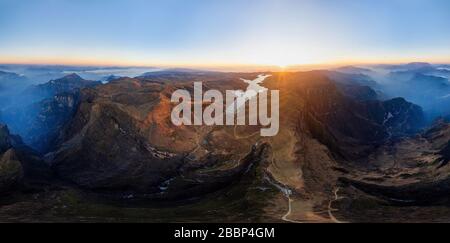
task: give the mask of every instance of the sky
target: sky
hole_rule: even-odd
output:
[[[55,0],[0,0],[0,63],[79,64],[181,66],[271,65],[280,66],[332,63],[360,63],[424,61],[450,63],[450,1],[446,0],[238,0]]]

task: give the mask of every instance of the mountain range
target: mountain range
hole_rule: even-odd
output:
[[[179,69],[150,72],[134,77],[114,77],[106,83],[85,80],[74,74],[24,89],[20,95],[27,97],[22,104],[10,104],[2,111],[0,120],[5,123],[0,130],[0,193],[7,196],[0,199],[0,221],[65,221],[85,221],[218,222],[374,222],[449,221],[446,207],[449,190],[450,124],[443,119],[430,120],[430,113],[406,97],[429,96],[438,90],[444,94],[447,87],[444,78],[430,75],[437,68],[424,64],[410,64],[403,66],[382,67],[389,70],[387,77],[397,80],[394,87],[376,79],[376,68],[345,67],[338,70],[323,70],[303,72],[270,72],[262,86],[280,92],[280,131],[276,137],[259,137],[259,126],[176,126],[171,123],[171,93],[180,88],[193,93],[193,82],[202,81],[205,89],[229,90],[246,88],[241,78],[252,80],[261,73],[229,73]],[[414,91],[404,90],[405,96],[394,96],[397,85],[402,88],[424,86]]]

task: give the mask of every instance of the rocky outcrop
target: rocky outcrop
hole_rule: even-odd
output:
[[[159,194],[170,197],[162,192],[170,192],[170,195],[180,195],[194,187],[196,191],[204,191],[197,188],[210,188],[226,178],[236,178],[245,171],[245,158],[251,154],[252,146],[259,143],[268,142],[255,135],[256,127],[198,126],[174,126],[170,120],[171,103],[170,96],[175,89],[182,88],[192,91],[192,82],[179,82],[167,83],[146,78],[121,78],[95,88],[83,90],[80,97],[80,104],[73,118],[63,131],[61,143],[53,153],[48,154],[47,159],[59,176],[64,179],[69,180],[87,189],[105,191],[128,191],[140,194]],[[337,159],[348,161],[365,158],[390,138],[390,133],[397,134],[397,130],[391,129],[378,117],[384,117],[390,111],[397,115],[396,110],[406,117],[413,111],[402,102],[389,102],[373,101],[377,104],[358,101],[343,95],[334,82],[320,73],[276,74],[265,82],[265,86],[271,89],[279,89],[282,94],[280,108],[283,115],[280,135],[270,139],[270,143],[277,156],[288,156],[281,145],[288,146],[285,140],[291,137],[290,133],[298,131],[299,122],[312,143],[319,142],[325,146],[323,156],[330,156],[330,161]],[[234,74],[227,81],[219,82],[214,81],[204,82],[207,87],[221,90],[241,87],[240,77],[248,78],[249,74]],[[388,124],[403,128],[416,123],[414,119],[401,119],[397,117]],[[292,138],[292,145],[298,148],[297,138]],[[269,172],[276,177],[275,172]]]
[[[419,136],[405,139],[400,142],[383,146],[378,149],[368,161],[376,168],[368,171],[366,166],[365,171],[353,170],[352,175],[341,178],[342,182],[352,185],[365,192],[382,198],[383,199],[396,204],[411,204],[415,205],[432,204],[445,199],[450,191],[450,167],[448,164],[448,141],[450,141],[450,124],[441,121]]]
[[[11,135],[6,125],[0,125],[0,193],[6,193],[13,192],[17,189],[34,188],[38,187],[41,185],[48,184],[53,178],[49,166],[45,164],[43,160],[28,147],[27,147],[18,136]]]
[[[85,80],[78,75],[74,73],[58,79],[52,80],[46,83],[33,86],[24,91],[23,96],[32,96],[36,100],[40,100],[51,97],[57,94],[65,93],[69,92],[74,93],[78,91],[83,88],[89,87],[93,87],[102,83],[98,81]]]
[[[79,98],[79,93],[60,93],[50,98],[46,99],[27,108],[31,111],[28,113],[29,117],[25,117],[25,126],[23,134],[26,143],[36,150],[44,154],[54,150],[59,138],[61,132],[63,128],[72,118],[78,106]]]
[[[0,153],[2,153],[11,148],[11,140],[10,136],[9,131],[6,125],[2,124],[0,124]]]
[[[401,202],[420,204],[432,203],[446,197],[450,172],[449,154],[450,127],[444,121],[418,136],[412,136],[423,126],[423,114],[419,107],[401,98],[386,100],[366,99],[371,92],[343,90],[342,81],[338,82],[321,72],[275,73],[264,81],[263,86],[280,92],[280,131],[275,137],[259,137],[259,126],[176,126],[169,120],[173,105],[170,101],[171,92],[181,88],[193,92],[193,81],[204,81],[205,89],[217,89],[221,91],[247,88],[240,78],[251,79],[258,75],[249,73],[208,73],[173,71],[147,74],[139,78],[119,78],[102,85],[80,89],[78,93],[69,92],[56,94],[40,103],[37,115],[41,119],[29,127],[39,135],[39,127],[54,133],[43,133],[34,141],[53,144],[46,154],[44,163],[24,146],[8,132],[0,133],[0,146],[4,168],[4,188],[13,188],[17,185],[36,185],[52,175],[45,166],[48,162],[57,178],[78,189],[124,199],[174,200],[201,197],[213,192],[232,187],[247,176],[251,168],[257,168],[265,182],[275,187],[254,189],[265,191],[279,189],[288,199],[289,212],[281,218],[290,220],[330,222],[335,211],[335,202],[340,200],[341,193],[351,200],[363,194],[390,204]],[[279,198],[273,204],[284,204],[284,197]],[[352,97],[350,93],[359,94]]]
[[[353,160],[366,157],[377,147],[393,137],[404,136],[418,131],[424,124],[424,116],[421,108],[400,98],[386,101],[374,101],[362,102],[348,97],[342,94],[333,82],[326,81],[322,84],[315,84],[302,88],[302,93],[306,103],[305,108],[306,112],[305,121],[309,128],[313,137],[317,139],[330,148],[337,154],[348,160]]]
[[[24,174],[21,162],[18,159],[13,149],[9,149],[1,155],[0,164],[0,193],[3,193],[11,191],[21,183],[23,178],[23,174]]]
[[[72,121],[65,131],[64,139],[57,150],[47,156],[47,159],[60,177],[73,182],[87,189],[107,191],[128,191],[141,194],[160,193],[165,190],[168,181],[173,181],[179,191],[188,191],[186,187],[187,181],[196,181],[195,187],[212,187],[215,180],[220,181],[223,173],[230,176],[246,172],[242,166],[245,156],[251,152],[252,143],[251,139],[237,139],[233,133],[233,129],[215,129],[208,127],[177,127],[170,122],[171,107],[170,94],[176,88],[172,85],[168,85],[137,79],[123,78],[98,87],[94,89],[87,89],[82,92],[78,109]],[[181,84],[187,87],[193,84]],[[212,173],[205,173],[208,169]],[[181,180],[175,178],[186,178]]]
[[[421,107],[405,100],[406,99],[400,98],[396,98],[388,100],[381,102],[368,102],[369,111],[372,117],[377,123],[382,124],[391,137],[398,137],[405,136],[417,133],[426,125],[425,118],[423,111]]]
[[[64,125],[71,120],[74,113],[78,107],[79,93],[82,88],[93,87],[101,83],[92,81],[85,80],[75,74],[71,74],[59,79],[52,80],[44,84],[33,86],[26,90],[23,94],[24,100],[10,107],[3,112],[1,118],[2,122],[8,124],[12,131],[20,135],[26,144],[27,144],[37,151],[44,154],[54,149]]]

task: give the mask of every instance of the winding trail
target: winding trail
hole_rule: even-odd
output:
[[[292,211],[292,204],[294,201],[291,197],[292,191],[285,185],[282,186],[277,182],[272,181],[270,177],[266,175],[266,177],[267,181],[281,191],[284,196],[288,199],[288,210],[285,215],[283,215],[281,219],[284,221],[292,223],[304,223],[304,222],[288,219],[288,218]],[[275,167],[277,165],[274,163],[275,157],[275,153],[273,151],[272,155],[271,162]]]
[[[303,221],[299,221],[293,220],[288,218],[292,212],[292,204],[295,200],[291,198],[292,191],[286,186],[273,181],[268,175],[266,178],[269,182],[271,184],[280,190],[283,194],[288,200],[288,211],[280,218],[284,221],[292,223],[304,223]],[[338,195],[340,188],[338,187],[333,190],[334,198],[329,201],[327,212],[331,221],[335,223],[346,223],[339,220],[334,216],[332,212],[338,210],[333,208],[332,209],[332,204],[337,201],[343,198]],[[252,134],[246,136],[242,136],[238,135],[237,131],[237,127],[235,124],[233,131],[234,138],[238,140],[250,138],[260,133],[259,131]],[[277,165],[274,163],[275,157],[275,153],[272,154],[271,163],[275,166]],[[240,161],[238,160],[238,166]]]
[[[334,195],[334,199],[330,200],[329,204],[328,205],[328,214],[331,220],[335,223],[346,223],[342,221],[340,221],[335,217],[334,216],[332,212],[335,211],[339,211],[336,209],[332,208],[332,203],[344,198],[339,196],[338,193],[340,189],[339,187],[338,187],[333,190]]]
[[[289,197],[291,196],[287,195],[286,196],[288,199],[288,211],[282,218],[282,220],[287,222],[294,223],[304,223],[304,222],[288,219],[288,217],[291,213],[292,209],[292,203],[294,200]]]
[[[290,196],[292,192],[291,191],[291,190],[284,187],[275,182],[273,182],[267,175],[267,179],[269,182],[271,184],[280,190],[283,194],[288,200],[288,210],[285,215],[283,215],[281,219],[284,221],[292,223],[302,223],[304,222],[288,219],[288,218],[292,211],[292,202],[294,202],[294,201]]]
[[[338,193],[340,189],[339,187],[333,190],[334,198],[335,199],[330,200],[327,211],[330,219],[333,223],[346,223],[346,222],[338,220],[332,213],[333,211],[337,211],[337,209],[332,208],[332,203],[344,198],[339,196]],[[290,196],[288,193],[284,193],[283,189],[282,191],[283,193],[288,200],[288,210],[286,214],[282,217],[282,220],[287,222],[294,223],[305,223],[301,221],[292,220],[288,218],[292,211],[292,204],[294,201]],[[278,184],[277,187],[281,187]]]

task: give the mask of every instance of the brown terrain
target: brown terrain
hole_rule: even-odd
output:
[[[450,144],[450,125],[442,121],[422,132],[423,116],[421,108],[400,98],[384,101],[361,101],[345,95],[336,83],[320,72],[300,72],[296,73],[273,73],[262,86],[280,91],[280,131],[275,137],[259,137],[259,126],[174,126],[170,120],[171,108],[175,105],[170,102],[172,92],[181,88],[193,91],[193,81],[204,81],[204,89],[246,89],[240,78],[252,79],[259,75],[250,73],[163,74],[156,76],[117,79],[107,84],[82,89],[73,117],[61,128],[52,151],[42,156],[29,156],[30,152],[22,152],[23,156],[17,156],[6,127],[0,136],[3,154],[0,161],[0,191],[10,196],[1,202],[0,221],[105,221],[198,222],[211,221],[240,222],[321,222],[426,221],[433,217],[445,221],[446,196],[450,190]],[[23,168],[27,161],[34,161],[29,167],[52,175],[44,178],[33,178]],[[352,92],[360,90],[366,94],[368,89],[351,88]],[[19,151],[27,151],[25,146],[19,146]]]

